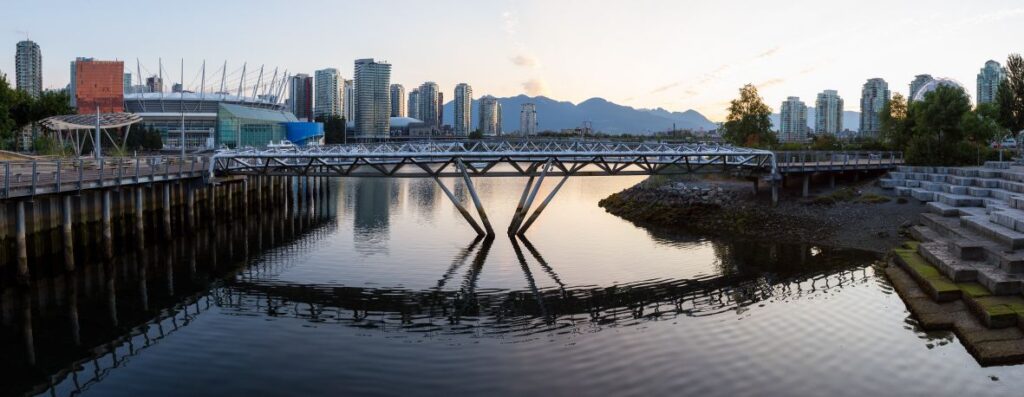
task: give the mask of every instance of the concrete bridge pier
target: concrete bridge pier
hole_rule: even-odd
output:
[[[29,279],[28,255],[27,250],[26,227],[25,200],[18,200],[16,204],[16,227],[15,234],[17,257],[17,273],[19,282],[28,284]]]
[[[144,187],[139,187],[135,189],[135,205],[134,209],[135,217],[135,231],[137,242],[137,246],[141,248],[144,246]]]
[[[834,189],[835,187],[835,175],[836,174],[833,173],[829,174],[829,185],[830,189]]]
[[[773,179],[771,183],[771,195],[772,205],[775,206],[778,204],[779,195],[778,194],[778,188],[779,190],[778,182]]]
[[[172,184],[166,182],[163,187],[162,208],[163,230],[165,236],[171,236],[171,194]]]
[[[809,191],[810,179],[812,175],[811,173],[806,173],[803,177],[802,193],[802,197],[806,198],[809,197]]]
[[[242,195],[241,193],[241,198],[242,214],[245,220],[248,220],[248,209],[249,183],[248,179],[243,179],[241,185]]]
[[[759,179],[755,177],[752,181],[753,189],[753,194],[756,196],[758,194],[759,190]]]
[[[187,216],[186,224],[189,229],[194,229],[195,225],[195,188],[190,185],[185,185],[185,194],[186,218]]]
[[[102,195],[102,199],[101,222],[102,226],[103,254],[105,259],[110,259],[113,255],[113,238],[111,216],[111,195],[110,190],[103,190]]]
[[[210,220],[217,220],[216,199],[216,185],[211,184],[207,188],[208,213]],[[208,224],[212,224],[214,222],[207,222]]]
[[[65,265],[65,270],[69,272],[75,270],[74,255],[74,250],[72,215],[71,195],[66,195],[62,197],[62,220],[63,242],[63,246]]]

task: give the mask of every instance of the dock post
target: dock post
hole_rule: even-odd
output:
[[[249,186],[249,182],[248,178],[242,180],[241,187],[241,197],[242,215],[244,219],[248,219],[248,206]]]
[[[65,195],[62,199],[62,218],[63,240],[64,249],[65,269],[67,271],[72,271],[75,269],[74,258],[74,252],[73,248],[74,244],[71,212],[72,208],[70,195]]]
[[[832,172],[829,176],[829,183],[830,189],[834,189],[835,187],[835,174],[833,173]]]
[[[135,230],[137,241],[138,248],[144,247],[144,227],[145,223],[144,221],[145,217],[144,212],[144,187],[137,187],[135,190],[135,204],[134,208],[135,216]]]
[[[109,259],[113,256],[113,252],[111,212],[111,197],[110,190],[104,190],[102,193],[102,227],[103,251],[105,259]]]
[[[17,256],[17,270],[19,281],[26,283],[28,282],[29,274],[26,235],[25,200],[18,200],[16,204],[16,234]]]
[[[805,198],[809,196],[809,187],[811,175],[812,174],[808,173],[803,176],[803,180],[802,197],[804,197]]]
[[[165,183],[163,189],[162,206],[163,224],[163,228],[165,236],[171,236],[171,191],[172,185],[169,183]]]
[[[190,230],[194,228],[195,218],[195,187],[188,183],[185,187],[186,201],[186,206],[187,226]]]
[[[777,181],[773,180],[771,183],[772,206],[776,206],[778,203],[779,197],[778,190],[778,186]]]

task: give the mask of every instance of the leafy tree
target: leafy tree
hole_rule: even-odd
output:
[[[882,142],[889,147],[895,149],[900,149],[905,148],[912,137],[913,122],[913,118],[910,117],[908,103],[905,97],[897,92],[889,102],[884,105],[879,115],[881,130],[881,134]]]
[[[777,138],[771,130],[771,122],[769,117],[772,111],[759,95],[756,87],[750,83],[740,88],[740,97],[731,101],[727,120],[722,127],[723,131],[722,136],[728,142],[736,145],[754,147],[763,147],[777,144]]]
[[[483,134],[481,130],[480,129],[476,129],[471,132],[468,136],[469,139],[476,140],[483,139]]]
[[[323,123],[324,127],[325,136],[324,138],[325,144],[340,144],[345,142],[346,124],[345,118],[335,115],[317,117],[316,121]]]
[[[157,151],[163,149],[163,144],[159,130],[154,128],[150,128],[145,131],[142,144],[143,148],[153,151]]]
[[[11,140],[16,124],[15,120],[11,117],[10,110],[11,106],[16,102],[16,91],[11,89],[5,74],[0,74],[0,144],[6,147],[8,142]]]
[[[819,134],[814,137],[811,146],[811,150],[836,150],[840,148],[839,141],[837,137],[832,134]]]
[[[998,110],[998,120],[1002,126],[1015,135],[1024,129],[1024,58],[1019,54],[1010,54],[1006,62],[1006,78],[999,86],[996,97],[996,107]]]
[[[911,103],[908,113],[908,119],[913,119],[912,135],[909,140],[905,152],[907,163],[923,165],[963,165],[978,161],[982,146],[986,145],[988,140],[983,138],[990,132],[981,129],[985,123],[984,113],[972,112],[969,98],[962,88],[953,86],[940,85],[933,91],[926,94],[923,100]]]

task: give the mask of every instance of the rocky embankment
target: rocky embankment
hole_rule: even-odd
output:
[[[771,206],[766,188],[756,196],[749,182],[730,180],[697,180],[642,183],[610,196],[600,201],[599,205],[611,213],[645,227],[682,232],[701,236],[766,240],[793,243],[808,243],[869,250],[882,253],[897,245],[905,228],[911,225],[924,207],[920,204],[889,198],[870,181],[833,190],[818,191],[816,197],[807,200],[784,193],[778,206]]]

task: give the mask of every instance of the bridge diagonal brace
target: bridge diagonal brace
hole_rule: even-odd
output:
[[[521,204],[521,209],[514,216],[507,232],[511,235],[516,233],[526,216],[541,186],[546,175],[551,167],[551,162],[549,159],[545,164],[545,166],[535,184],[530,188],[529,183],[524,192],[528,191],[530,192],[526,199],[525,203]],[[532,174],[531,178],[530,182],[532,182]]]
[[[488,236],[493,236],[495,234],[487,216],[467,169],[461,158],[457,160],[456,165],[462,176],[476,208],[481,221],[484,225]]]
[[[445,194],[456,207],[460,213],[477,233],[481,236],[487,235],[485,232],[474,219],[468,210],[462,205],[459,202],[452,192],[450,191],[438,177],[434,176],[433,178]]]
[[[515,234],[522,236],[530,226],[534,223],[541,213],[546,207],[571,175],[571,174],[566,173],[547,196],[545,198],[537,208],[530,216],[523,225]]]

